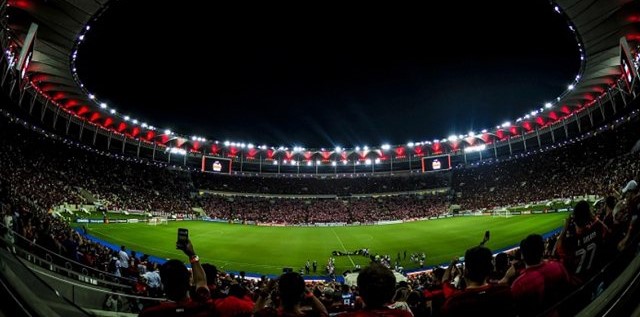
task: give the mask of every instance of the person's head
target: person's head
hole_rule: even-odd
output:
[[[501,252],[496,255],[495,260],[495,270],[500,272],[505,271],[509,268],[509,259],[507,254],[503,252]]]
[[[229,293],[228,291],[229,296],[234,296],[238,298],[242,298],[246,295],[246,291],[244,287],[236,282],[229,287]]]
[[[161,266],[160,271],[161,280],[168,299],[175,301],[182,300],[186,295],[190,285],[190,273],[184,264],[181,261],[173,259],[168,261]]]
[[[215,285],[217,282],[217,274],[218,272],[216,266],[213,265],[208,263],[205,263],[201,265],[205,273],[207,282],[207,285]]]
[[[486,280],[492,271],[493,270],[492,255],[491,251],[487,248],[482,246],[477,246],[469,249],[465,252],[465,278],[469,281],[481,284],[485,283]]]
[[[126,249],[126,248],[123,244],[120,249],[122,250],[120,251],[125,251]]]
[[[281,275],[278,281],[278,288],[283,308],[290,309],[294,307],[300,303],[304,295],[305,291],[305,287],[304,280],[300,274],[294,272],[290,272]]]
[[[524,262],[528,265],[534,265],[539,264],[542,260],[544,252],[544,241],[541,235],[537,234],[531,234],[521,241],[520,248]]]
[[[394,296],[396,280],[394,274],[387,268],[377,263],[372,263],[371,265],[363,269],[359,274],[357,280],[357,284],[359,288],[360,294],[367,307],[374,308],[379,308],[390,302]]]
[[[583,228],[590,224],[592,220],[592,216],[589,203],[583,200],[578,202],[574,208],[573,213],[574,222],[579,228]]]

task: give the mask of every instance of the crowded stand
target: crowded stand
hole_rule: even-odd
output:
[[[406,192],[434,189],[449,187],[449,179],[447,174],[429,174],[408,176],[393,178],[386,176],[380,176],[358,177],[356,182],[349,177],[345,178],[329,177],[324,178],[312,177],[305,178],[295,177],[257,177],[227,176],[211,174],[195,173],[193,177],[194,187],[216,191],[278,194],[319,195],[330,195],[347,196],[353,194],[360,194]]]
[[[521,205],[551,199],[560,199],[588,195],[612,195],[624,182],[634,178],[638,170],[638,154],[629,152],[640,137],[640,131],[631,124],[625,124],[605,131],[601,131],[568,141],[564,146],[555,146],[548,150],[536,153],[489,164],[484,164],[456,170],[452,175],[452,188],[457,194],[455,202],[465,209],[473,209],[492,208],[513,205]]]
[[[199,202],[210,217],[216,219],[241,220],[268,223],[310,224],[319,223],[360,223],[365,224],[379,221],[422,219],[437,216],[446,212],[447,195],[430,195],[407,195],[383,197],[367,197],[343,199],[291,199],[236,196],[230,197],[225,196],[209,195],[202,197]]]

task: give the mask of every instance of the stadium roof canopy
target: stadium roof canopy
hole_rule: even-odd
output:
[[[27,69],[28,84],[25,89],[33,89],[50,101],[68,112],[93,123],[134,138],[142,138],[146,141],[158,141],[162,135],[162,131],[154,132],[155,128],[131,121],[106,105],[101,106],[99,101],[94,99],[82,85],[74,69],[76,50],[85,33],[90,31],[91,22],[99,17],[104,10],[108,10],[109,0],[9,0],[2,16],[4,48],[11,44],[16,51],[20,49],[32,21],[38,25],[33,57]],[[624,36],[633,47],[640,41],[640,4],[635,0],[558,0],[553,4],[560,15],[564,14],[568,20],[568,27],[574,30],[582,49],[583,63],[575,84],[558,98],[552,105],[566,107],[572,111],[576,111],[589,104],[617,83],[621,75],[619,55],[619,39]],[[544,116],[544,112],[553,110],[541,107],[538,115]],[[181,131],[185,140],[187,131]]]

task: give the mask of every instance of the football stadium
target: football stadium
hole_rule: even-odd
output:
[[[423,14],[409,9],[317,8],[295,19],[275,12],[290,8],[215,8],[227,17],[167,6],[152,14],[147,4],[130,1],[12,0],[0,2],[0,70],[0,231],[0,316],[415,316],[640,316],[640,247],[638,218],[640,211],[640,7],[636,1],[582,0],[533,1],[504,8],[504,23],[521,22],[520,38],[471,39],[461,47],[477,49],[479,59],[446,51],[461,51],[449,34],[473,28],[479,33],[495,31],[482,21],[491,20],[495,4],[470,4],[459,12],[460,30],[429,16],[441,8],[439,3]],[[429,43],[405,44],[404,31],[384,23],[438,30]],[[491,72],[493,59],[503,64],[514,61],[521,49],[537,45],[518,62],[529,67],[521,72]],[[429,89],[430,99],[413,98],[415,78]],[[386,22],[360,12],[366,9],[390,19]],[[315,51],[311,57],[296,57],[304,51]],[[503,104],[528,103],[507,110]],[[558,36],[553,42],[545,31]]]

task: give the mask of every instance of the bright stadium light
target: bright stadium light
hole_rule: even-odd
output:
[[[321,161],[320,160],[316,160],[316,165],[320,165],[321,163]]]
[[[573,84],[571,84],[568,86],[568,90],[573,90],[575,88]]]
[[[251,143],[250,142],[247,146],[248,149],[253,149],[254,147],[255,146]]]
[[[129,116],[125,116],[124,119],[125,121],[129,121],[130,119],[130,117]]]
[[[332,166],[336,166],[337,164],[334,160],[331,164]]]
[[[165,135],[170,135],[171,134],[171,130],[167,129],[165,129],[164,132]]]
[[[408,141],[407,146],[411,148],[412,147],[414,146],[414,142],[409,142]]]
[[[452,135],[448,137],[448,140],[451,142],[453,142],[457,140],[459,138],[455,135]]]
[[[538,111],[533,111],[529,114],[532,116],[536,116],[538,113]]]
[[[116,110],[114,109],[110,109],[110,113],[113,114],[117,113],[116,112]]]
[[[511,126],[511,123],[509,122],[504,122],[501,126],[502,128],[506,128]]]
[[[348,163],[348,161],[346,160],[342,160],[343,165],[347,165]]]
[[[474,137],[475,136],[475,132],[471,131],[469,133],[468,131],[468,135],[471,137]]]
[[[382,150],[388,150],[390,149],[390,145],[388,144],[383,144],[381,147]]]
[[[103,110],[104,109],[108,107],[106,103],[101,103],[100,106]]]
[[[340,146],[336,146],[335,148],[335,152],[337,153],[341,153],[342,152],[342,148]]]
[[[482,131],[481,129],[481,133],[487,133],[487,129],[483,129]]]
[[[90,95],[89,93],[88,98],[92,100],[95,99],[95,95],[91,94]]]
[[[307,166],[312,166],[313,162],[312,164],[312,161],[308,160],[310,161],[307,161]]]
[[[544,107],[548,109],[552,107],[552,104],[550,102],[546,102],[548,103],[545,103]]]
[[[147,128],[147,126],[148,128],[147,123],[144,122],[140,125],[144,128]]]
[[[133,124],[138,124],[138,120],[136,119],[134,119],[132,120]]]
[[[381,160],[380,158],[376,158],[375,161],[376,164],[378,164],[382,161]]]
[[[226,146],[229,146],[230,144],[230,143],[228,140],[223,143],[225,147]]]
[[[369,147],[365,145],[363,148],[364,151],[368,151],[369,149]]]
[[[366,159],[365,162],[366,165],[371,165],[372,163],[371,159]]]
[[[195,141],[199,138],[197,136],[193,136],[191,137],[192,141]]]
[[[273,162],[273,165],[278,165],[278,163],[275,159]]]
[[[358,146],[356,146],[355,150],[358,151],[360,151],[360,147]]]

